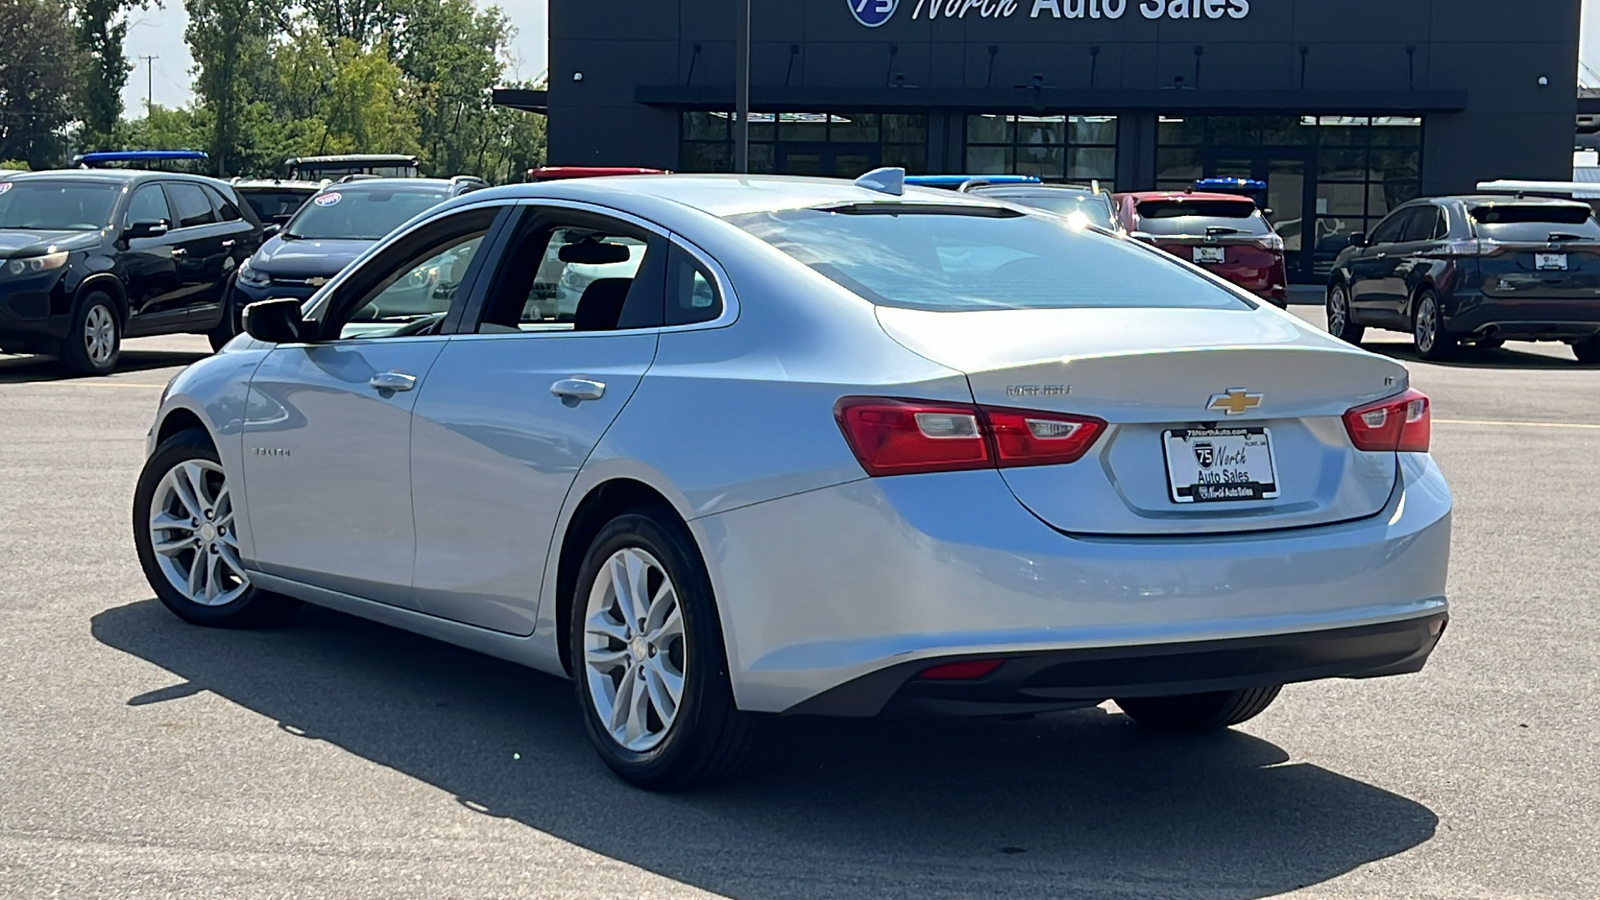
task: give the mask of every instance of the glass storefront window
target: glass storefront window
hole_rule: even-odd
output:
[[[757,173],[807,174],[852,178],[880,165],[901,165],[911,172],[926,171],[928,126],[926,115],[807,111],[803,112],[752,112],[750,119],[750,170]],[[732,113],[721,111],[687,111],[681,114],[679,170],[687,172],[723,172],[733,170]]]
[[[966,147],[964,172],[971,174],[1015,174],[1032,175],[1048,181],[1072,180],[1076,181],[1099,180],[1109,189],[1113,185],[1116,173],[1116,116],[971,114],[966,117]]]

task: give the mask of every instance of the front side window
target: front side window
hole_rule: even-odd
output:
[[[217,221],[216,214],[209,200],[198,185],[181,183],[167,185],[169,197],[176,214],[175,227],[193,227],[210,224]]]
[[[445,189],[373,188],[342,186],[319,193],[303,206],[282,232],[288,239],[327,240],[377,240],[407,221],[447,198]]]
[[[1375,228],[1369,240],[1371,244],[1395,243],[1399,240],[1406,222],[1410,214],[1410,209],[1397,211],[1385,219]]]
[[[89,231],[105,227],[111,218],[111,212],[123,187],[119,183],[62,180],[0,181],[0,229]]]
[[[1087,307],[1134,307],[1248,309],[1247,303],[1233,293],[1185,270],[1163,254],[1097,231],[1077,229],[1058,217],[1029,215],[1002,209],[899,203],[763,212],[732,216],[727,220],[764,240],[848,290],[877,305],[936,311],[961,311]]]
[[[125,218],[126,224],[143,221],[164,221],[171,227],[173,220],[164,192],[159,184],[148,184],[137,189],[131,198]]]
[[[472,263],[481,247],[486,232],[475,232],[448,241],[441,247],[436,245],[395,265],[392,272],[363,303],[358,304],[339,332],[340,338],[363,338],[432,335],[448,313],[464,283]]]
[[[493,284],[484,319],[478,329],[481,333],[606,331],[661,325],[663,261],[660,240],[628,226],[599,219],[563,223],[536,217],[512,240]]]

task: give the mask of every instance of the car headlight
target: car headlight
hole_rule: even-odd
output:
[[[40,273],[61,268],[66,264],[68,257],[68,251],[59,251],[39,256],[12,259],[5,263],[5,270],[8,275],[17,276]]]
[[[252,267],[248,259],[240,265],[237,274],[237,278],[239,282],[251,287],[262,288],[271,286],[271,276]]]

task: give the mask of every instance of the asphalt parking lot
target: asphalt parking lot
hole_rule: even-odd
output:
[[[1291,686],[1267,713],[1234,732],[1195,740],[1144,734],[1111,707],[1013,722],[890,725],[868,722],[785,721],[743,782],[703,795],[645,795],[614,780],[585,742],[568,685],[552,678],[338,614],[307,609],[282,628],[252,633],[186,627],[159,607],[140,574],[130,539],[129,504],[151,414],[167,378],[207,349],[199,336],[130,341],[114,377],[64,380],[34,359],[0,358],[0,897],[461,898],[539,897],[944,898],[1568,898],[1600,896],[1600,515],[1600,369],[1578,367],[1564,346],[1512,344],[1443,365],[1418,363],[1401,336],[1376,335],[1370,348],[1403,359],[1434,403],[1434,451],[1456,494],[1451,626],[1429,668],[1414,677]]]

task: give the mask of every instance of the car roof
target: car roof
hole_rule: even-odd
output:
[[[1034,183],[1032,184],[1000,184],[978,185],[968,188],[965,193],[975,193],[992,194],[998,196],[1046,196],[1053,193],[1069,192],[1091,196],[1111,197],[1111,193],[1104,190],[1095,190],[1092,186],[1075,184],[1050,184]]]
[[[447,179],[394,177],[362,179],[344,182],[335,182],[319,187],[319,192],[342,192],[364,191],[372,189],[399,190],[409,189],[419,191],[448,191],[453,187],[460,187]]]
[[[1518,196],[1514,194],[1465,194],[1426,198],[1435,203],[1453,201],[1476,205],[1501,205],[1569,207],[1578,207],[1589,208],[1589,204],[1580,200],[1535,196]]]
[[[235,189],[249,189],[253,188],[270,189],[289,189],[315,191],[322,187],[321,182],[298,180],[263,179],[237,179],[230,182]]]
[[[666,205],[692,209],[718,217],[850,203],[914,202],[986,207],[1005,206],[997,200],[941,189],[906,186],[901,197],[860,186],[849,180],[798,176],[708,174],[668,174],[599,177],[502,186],[474,191],[460,205],[499,199],[568,199],[627,209],[639,205],[659,208]]]
[[[228,186],[227,182],[205,176],[140,169],[94,169],[55,169],[14,173],[6,176],[9,180],[16,181],[49,179],[56,180],[64,179],[117,184],[157,178],[165,180],[178,180],[217,186]]]
[[[1153,191],[1127,192],[1117,195],[1131,197],[1135,202],[1156,201],[1217,201],[1255,204],[1251,198],[1236,194],[1174,190],[1167,191]]]

